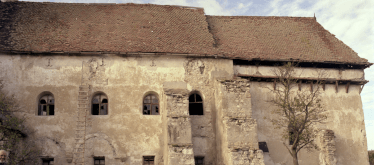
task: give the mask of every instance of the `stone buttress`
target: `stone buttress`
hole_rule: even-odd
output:
[[[222,145],[224,148],[222,152],[226,158],[224,164],[231,165],[264,165],[263,154],[262,150],[259,149],[257,135],[257,124],[256,120],[252,118],[251,102],[251,98],[249,81],[245,79],[234,79],[232,80],[219,80],[220,86],[220,94],[222,101],[222,110],[217,117],[223,124],[223,130],[222,139],[225,139]]]
[[[192,144],[191,121],[188,110],[188,90],[182,89],[163,89],[167,97],[167,128],[168,160],[167,160],[169,165],[193,165],[195,164],[194,160],[194,156]]]

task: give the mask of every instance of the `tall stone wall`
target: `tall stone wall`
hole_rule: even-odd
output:
[[[219,59],[189,58],[178,56],[157,56],[139,55],[132,57],[112,55],[94,56],[42,56],[0,55],[0,79],[4,80],[5,87],[4,89],[7,94],[14,94],[25,108],[23,114],[27,119],[26,124],[35,130],[35,136],[43,150],[43,157],[54,158],[54,165],[92,164],[95,157],[105,157],[106,164],[117,165],[133,165],[142,164],[144,156],[154,156],[154,162],[159,165],[188,164],[194,164],[194,156],[203,156],[205,164],[212,165],[217,163],[215,135],[215,101],[213,80],[217,77],[233,77],[232,61]],[[55,116],[37,116],[38,96],[47,91],[54,95],[55,103]],[[93,95],[102,92],[108,97],[108,115],[91,115],[91,102]],[[188,116],[188,96],[192,93],[198,93],[202,96],[204,104],[204,115],[198,116]],[[143,98],[150,93],[154,94],[159,98],[160,115],[142,115],[142,108]],[[173,87],[174,81],[183,84],[183,88]]]
[[[175,164],[186,165],[191,165],[195,164],[193,150],[192,146],[191,125],[191,121],[190,117],[188,113],[188,91],[181,89],[164,89],[167,99],[167,124],[168,154],[167,152],[168,158],[168,164],[171,165]]]
[[[223,164],[232,165],[243,165],[247,164],[260,165],[264,165],[262,152],[263,151],[259,150],[257,136],[257,124],[256,120],[252,118],[252,112],[250,88],[249,81],[244,79],[234,79],[232,80],[220,80],[220,84],[222,103],[221,116],[218,116],[218,120],[222,120],[223,133],[222,135],[224,140],[222,145],[223,149],[222,150],[223,154],[227,154],[227,158]]]
[[[94,56],[37,56],[0,54],[0,78],[5,85],[4,91],[8,94],[14,94],[24,108],[21,115],[27,118],[26,123],[35,132],[33,136],[42,149],[41,157],[53,157],[55,165],[69,165],[77,163],[76,158],[84,158],[84,164],[93,164],[93,157],[104,157],[107,164],[118,165],[142,164],[143,156],[155,155],[155,164],[163,165],[184,164],[193,164],[194,156],[204,156],[205,165],[263,164],[262,160],[268,165],[290,164],[291,158],[285,149],[279,135],[280,130],[274,129],[269,119],[276,116],[270,113],[274,107],[265,101],[272,97],[267,88],[274,86],[271,82],[251,82],[241,79],[232,79],[234,73],[260,74],[266,76],[270,72],[268,67],[234,67],[231,60],[223,59],[191,58],[176,56],[160,56],[138,55],[133,57],[112,55]],[[366,164],[366,138],[360,94],[361,86],[351,85],[348,90],[345,86],[326,85],[325,91],[322,92],[322,100],[328,110],[329,119],[326,124],[318,126],[322,129],[333,130],[335,140],[328,134],[321,136],[327,138],[324,151],[300,152],[300,165],[323,164],[334,164],[334,159],[330,158],[333,150],[330,146],[335,142],[334,156],[336,160],[336,165]],[[37,116],[38,96],[45,92],[53,93],[55,101],[55,116]],[[90,115],[92,94],[104,92],[108,98],[108,115]],[[198,93],[203,98],[204,116],[188,116],[188,96],[192,93]],[[159,98],[160,115],[142,115],[143,97],[151,93]],[[363,70],[349,70],[343,71],[328,69],[331,77],[345,79],[363,79]],[[258,148],[258,142],[266,142],[270,152],[263,153]],[[315,69],[304,69],[299,73],[305,73],[306,77],[314,75]],[[310,84],[302,84],[301,89],[310,89]],[[85,152],[79,155],[83,147]],[[183,84],[183,89],[177,86]]]
[[[360,93],[362,86],[358,85],[326,84],[324,88],[321,84],[319,89],[321,94],[321,103],[327,111],[327,119],[324,123],[317,125],[318,129],[332,130],[334,134],[335,148],[334,154],[337,165],[346,165],[357,164],[368,165],[367,160],[367,150],[363,111]],[[251,87],[250,91],[252,98],[252,118],[257,119],[258,129],[258,138],[259,142],[266,142],[269,152],[264,152],[264,160],[266,165],[285,165],[292,164],[292,158],[285,147],[283,143],[288,144],[288,140],[283,140],[281,135],[283,130],[275,128],[270,120],[279,116],[271,113],[272,110],[278,108],[268,102],[274,95],[269,89],[274,88],[274,82],[258,82],[256,79],[250,82]],[[331,68],[296,68],[296,74],[305,79],[316,79],[319,73],[324,72],[327,77],[333,79],[360,80],[365,80],[363,69],[350,69],[342,70]],[[268,77],[274,76],[274,70],[277,67],[263,66],[248,66],[236,65],[234,68],[236,74],[241,74]],[[310,150],[302,149],[299,153],[299,163],[302,165],[311,165],[320,164],[320,157],[321,151],[317,150]],[[300,89],[306,92],[317,89],[317,84],[304,83],[300,83]],[[294,90],[299,90],[297,85]],[[281,84],[275,84],[276,87]]]

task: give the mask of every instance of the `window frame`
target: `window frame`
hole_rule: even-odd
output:
[[[204,114],[204,103],[203,103],[204,101],[202,95],[196,92],[192,93],[191,93],[188,98],[189,104],[187,105],[189,105],[188,109],[189,111],[189,115],[191,116],[203,116]],[[193,114],[191,115],[191,109],[190,111],[191,106],[190,105],[192,104],[201,104],[201,108],[202,114]],[[194,102],[190,102],[190,98],[193,94],[194,98]],[[201,101],[196,101],[196,95],[198,95],[201,99]]]
[[[195,165],[204,165],[205,163],[204,159],[206,158],[203,156],[194,156],[194,159]],[[197,164],[196,160],[198,159],[202,160],[202,164]]]
[[[45,165],[45,163],[49,163],[47,165],[54,165],[54,158],[41,158],[42,160],[42,165]],[[53,163],[51,164],[51,160]]]
[[[143,97],[142,104],[142,114],[145,115],[160,115],[160,101],[157,95],[152,93],[148,94]],[[158,113],[156,112],[156,114],[153,114],[152,109],[153,106],[157,106],[158,107]],[[150,105],[148,106],[150,107],[149,114],[145,114],[144,111],[145,113],[145,107],[146,105]],[[150,97],[150,103],[145,103],[147,97]],[[154,103],[153,100],[156,99],[157,101],[157,103]],[[156,111],[157,111],[156,109],[155,112]],[[155,98],[152,98],[153,97]]]
[[[93,165],[105,165],[105,157],[103,156],[99,156],[101,157],[93,157]],[[97,159],[99,162],[99,164],[95,164],[96,162]],[[104,164],[101,163],[102,159],[104,162]]]
[[[155,156],[153,155],[149,155],[147,156],[143,156],[143,161],[142,165],[155,165]],[[150,162],[146,163],[145,161],[147,160],[145,160],[146,158],[151,159],[153,159],[153,164],[150,164]]]
[[[38,96],[37,103],[37,111],[36,115],[38,116],[54,116],[55,114],[55,100],[54,95],[50,92],[43,92]],[[53,105],[53,114],[51,115],[49,109],[50,111],[50,106],[51,108]],[[41,100],[44,98],[46,97],[46,101],[45,103],[41,103]],[[45,112],[47,113],[44,115],[43,113],[44,111],[44,107],[46,107]]]
[[[269,152],[269,150],[266,142],[258,142],[259,146],[259,149],[263,151],[265,154],[265,152]]]
[[[95,93],[91,99],[90,106],[91,104],[91,115],[94,116],[104,116],[109,115],[109,100],[107,95],[106,94],[102,92],[97,92],[99,93]],[[94,113],[94,100],[98,95],[99,97],[99,101],[98,105],[99,109],[98,110],[98,114],[94,114],[93,111]],[[101,114],[101,108],[102,106],[106,106],[106,114]],[[105,99],[108,101],[105,103],[103,103],[104,98]],[[97,105],[96,102],[95,105]]]

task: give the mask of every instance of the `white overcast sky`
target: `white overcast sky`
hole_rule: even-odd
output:
[[[89,3],[147,3],[165,5],[177,5],[199,7],[203,7],[207,15],[218,15],[235,16],[239,15],[252,16],[284,16],[307,17],[312,17],[315,13],[317,20],[321,25],[354,50],[360,57],[368,59],[370,63],[374,63],[374,0],[287,0],[199,0],[50,0],[49,2]],[[367,135],[368,145],[368,150],[374,150],[374,66],[365,70],[365,78],[371,82],[366,84],[361,94],[365,118],[365,122]],[[34,2],[42,2],[40,1],[34,0]],[[41,1],[48,2],[46,0]]]

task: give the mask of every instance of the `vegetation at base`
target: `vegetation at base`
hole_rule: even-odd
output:
[[[25,164],[29,165],[40,164],[40,157],[39,159],[40,151],[36,146],[36,145],[29,135],[33,132],[25,127],[25,123],[23,118],[17,117],[16,113],[21,112],[21,108],[18,104],[14,96],[8,96],[4,93],[3,89],[3,85],[0,80],[0,150],[5,150],[7,153],[7,165],[21,165]]]
[[[369,152],[368,150],[369,157],[369,161],[370,165],[374,165],[374,150],[370,150]]]

